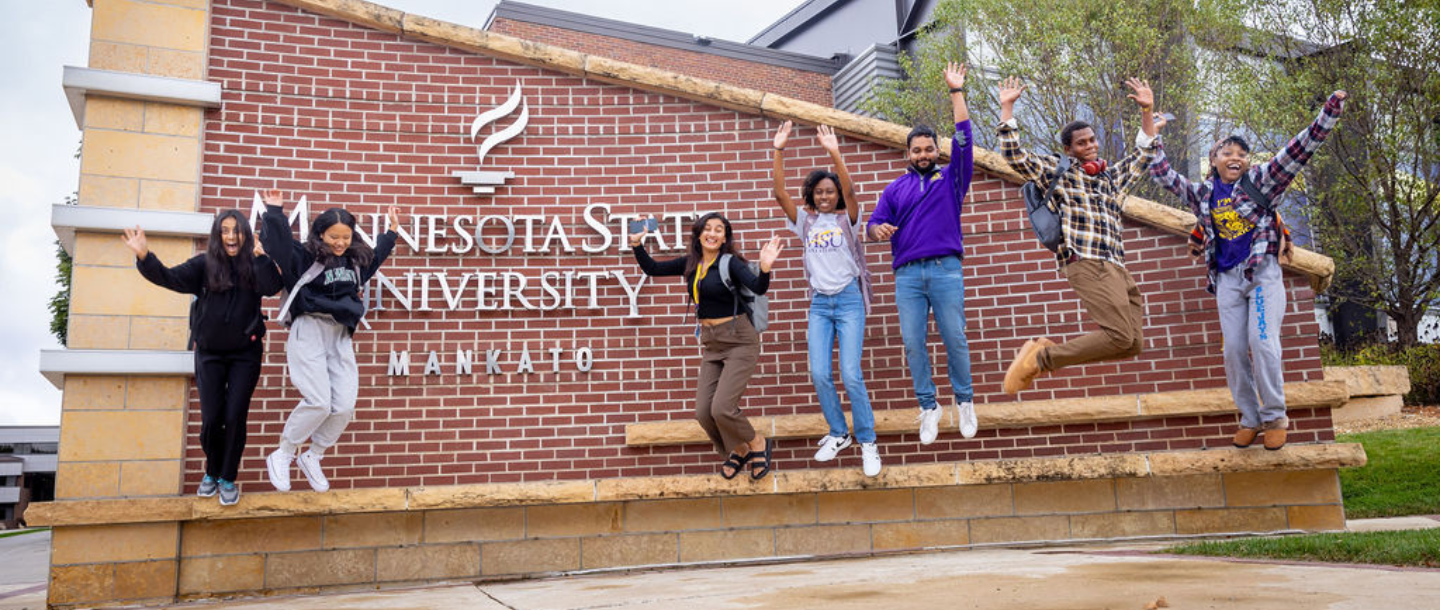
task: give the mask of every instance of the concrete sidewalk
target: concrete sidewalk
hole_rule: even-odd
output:
[[[1163,595],[1174,609],[1220,608],[1241,610],[1388,609],[1434,609],[1440,596],[1440,570],[1247,562],[1199,558],[1158,557],[1147,554],[1172,542],[1032,549],[985,549],[768,565],[583,575],[506,583],[468,584],[347,594],[181,605],[174,608],[210,608],[231,610],[332,609],[551,610],[624,609],[785,610],[821,608],[828,610],[914,610],[939,608],[1001,610],[1140,609]]]

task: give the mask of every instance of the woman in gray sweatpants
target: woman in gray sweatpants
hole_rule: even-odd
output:
[[[278,491],[289,491],[291,463],[296,462],[313,490],[323,492],[330,488],[320,464],[327,449],[335,444],[352,418],[358,394],[358,368],[351,338],[366,309],[359,291],[392,252],[398,235],[392,230],[378,237],[374,250],[362,240],[354,239],[355,217],[341,208],[328,209],[316,218],[303,245],[292,236],[279,191],[271,190],[265,194],[266,211],[262,218],[262,242],[278,266],[287,292],[280,313],[290,330],[286,345],[288,372],[302,399],[286,421],[278,449],[267,457],[267,471],[271,482]],[[399,226],[397,210],[392,206],[388,212],[389,227]],[[308,441],[311,447],[297,458],[299,447]]]
[[[1287,247],[1284,228],[1275,209],[1277,201],[1338,123],[1347,92],[1335,91],[1312,124],[1289,141],[1270,161],[1252,167],[1249,161],[1250,146],[1242,137],[1232,136],[1215,143],[1209,154],[1211,173],[1203,182],[1192,183],[1171,168],[1162,149],[1158,149],[1150,169],[1153,180],[1185,201],[1198,219],[1209,277],[1209,291],[1215,294],[1223,336],[1226,379],[1242,420],[1231,444],[1239,448],[1249,447],[1261,435],[1265,449],[1278,451],[1286,442],[1289,421],[1286,415],[1280,334],[1287,301],[1281,266]]]

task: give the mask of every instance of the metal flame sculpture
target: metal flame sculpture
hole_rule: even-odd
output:
[[[499,130],[485,138],[479,145],[477,167],[483,167],[485,156],[493,149],[519,135],[527,127],[529,118],[528,103],[524,98],[519,84],[508,98],[502,105],[481,114],[472,122],[469,135],[471,139],[478,139],[480,131],[486,126],[501,118],[510,114],[518,107],[522,108],[518,119],[512,124]],[[458,171],[453,173],[463,184],[473,187],[475,194],[493,194],[496,187],[504,184],[506,180],[515,177],[512,171],[481,171],[468,172]]]

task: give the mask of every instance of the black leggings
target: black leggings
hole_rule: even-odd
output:
[[[199,441],[206,456],[205,473],[215,479],[235,480],[246,442],[246,427],[250,400],[259,378],[263,355],[263,340],[258,340],[250,347],[234,352],[209,352],[197,349],[195,353],[196,382],[201,405],[202,422]]]

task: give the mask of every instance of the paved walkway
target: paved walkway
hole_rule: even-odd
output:
[[[0,538],[0,610],[44,610],[51,536],[49,531],[31,531],[22,534]]]

